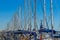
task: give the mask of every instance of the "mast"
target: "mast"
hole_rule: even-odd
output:
[[[34,26],[35,32],[38,28],[36,21],[36,0],[34,0]]]
[[[22,30],[22,5],[20,8],[20,30]]]
[[[51,26],[53,30],[53,7],[52,0],[50,0],[50,7],[51,19]]]
[[[44,26],[46,29],[46,0],[44,0]]]
[[[51,18],[51,22],[52,34],[53,36],[53,5],[52,0],[50,0],[50,10]]]
[[[31,0],[28,0],[28,16],[29,14],[28,21],[28,30],[31,31],[31,26],[32,28],[31,21]]]
[[[26,22],[26,0],[24,0],[24,29],[25,31],[27,27]]]

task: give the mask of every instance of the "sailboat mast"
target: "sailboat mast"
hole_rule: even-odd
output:
[[[31,0],[28,0],[28,16],[29,14],[28,21],[28,30],[31,31],[31,26],[32,28],[31,21]]]
[[[52,33],[51,33],[53,37],[53,4],[52,0],[50,0],[50,9],[51,19],[51,23]],[[54,37],[51,38],[54,40]]]
[[[37,30],[38,26],[37,28],[36,17],[36,0],[34,0],[34,29]]]
[[[51,20],[51,25],[53,31],[53,7],[52,0],[50,0],[50,8]]]
[[[46,0],[44,0],[44,26],[46,29]]]
[[[50,8],[51,20],[51,24],[52,32],[52,36],[53,36],[53,6],[52,0],[50,0]],[[51,38],[54,40],[53,38],[55,37],[53,37]]]
[[[24,0],[24,29],[25,31],[27,27],[26,22],[26,0]]]
[[[20,6],[20,30],[22,30],[22,6]]]

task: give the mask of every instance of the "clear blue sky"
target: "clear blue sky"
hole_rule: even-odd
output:
[[[9,22],[13,15],[16,11],[17,9],[20,5],[21,3],[22,5],[22,9],[24,9],[24,0],[0,0],[0,30],[1,30],[5,29],[8,22]],[[60,21],[60,0],[53,0],[53,6],[54,18],[54,29],[59,30],[60,26],[59,27]],[[43,1],[42,2],[39,0],[35,1],[37,2],[37,23],[39,23],[39,19],[43,19],[43,13],[42,9]],[[49,18],[50,12],[50,0],[46,0],[46,4],[47,8],[46,6],[46,10],[47,20]],[[32,6],[32,11],[33,9],[33,1],[31,2]],[[41,3],[42,3],[42,4],[41,5]],[[24,16],[24,15],[23,14],[23,16]]]

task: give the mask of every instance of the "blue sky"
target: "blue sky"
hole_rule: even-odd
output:
[[[16,11],[18,7],[22,4],[22,10],[24,10],[24,0],[0,0],[0,30],[6,29],[6,26],[7,24],[10,20]],[[59,30],[60,26],[59,27],[60,21],[60,0],[53,0],[53,6],[54,18],[54,29]],[[37,16],[37,22],[39,26],[39,20],[42,19],[43,19],[43,13],[42,9],[43,1],[39,0],[35,1],[38,2],[35,4],[37,4],[36,8],[37,6],[36,10]],[[49,18],[50,12],[50,0],[46,0],[46,7],[47,5],[46,10],[47,19],[50,20]],[[34,7],[33,3],[33,0],[31,1],[32,9],[32,11]],[[24,16],[24,15],[23,14],[23,16]],[[32,21],[33,21],[33,20],[32,19]]]

